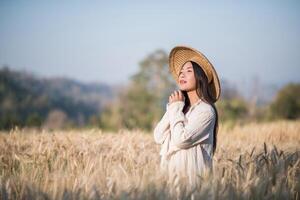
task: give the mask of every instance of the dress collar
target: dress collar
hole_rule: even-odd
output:
[[[190,112],[198,105],[202,102],[204,102],[200,99],[198,99],[192,106],[191,104],[188,112]]]
[[[193,107],[201,103],[202,101],[203,100],[199,99],[192,105],[190,106]]]

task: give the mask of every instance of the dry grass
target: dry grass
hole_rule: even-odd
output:
[[[0,199],[174,199],[174,194],[168,192],[166,185],[166,177],[159,170],[159,146],[154,143],[152,133],[148,134],[137,130],[133,131],[120,130],[119,133],[103,133],[99,130],[82,130],[47,132],[39,132],[32,130],[16,130],[0,134]],[[194,194],[196,198],[211,199],[299,199],[300,181],[300,121],[279,121],[274,123],[256,124],[249,124],[228,129],[221,126],[218,138],[218,146],[214,161],[214,175],[210,177],[198,177],[203,179],[202,184]],[[188,198],[189,194],[182,192],[182,199]]]

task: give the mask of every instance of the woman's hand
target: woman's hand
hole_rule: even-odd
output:
[[[173,92],[169,97],[169,103],[171,103],[177,101],[184,101],[184,97],[183,93],[179,90],[177,90]]]

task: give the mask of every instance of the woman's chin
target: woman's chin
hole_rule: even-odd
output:
[[[179,86],[181,87],[179,87],[181,91],[186,91],[188,89],[185,87]]]
[[[189,92],[190,91],[195,90],[193,88],[185,86],[181,86],[179,87],[181,91]]]

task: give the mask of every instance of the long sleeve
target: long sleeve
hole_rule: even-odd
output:
[[[179,101],[177,102],[173,102],[168,108],[169,117],[170,123],[170,127],[172,140],[171,145],[171,149],[170,153],[177,151],[181,149],[187,149],[192,147],[197,144],[201,143],[209,137],[209,131],[214,122],[214,117],[215,117],[214,113],[212,109],[195,109],[186,124],[185,114],[181,111],[184,105],[184,101]]]
[[[162,144],[166,138],[167,136],[170,132],[170,127],[169,118],[168,109],[167,109],[162,118],[157,124],[155,128],[154,129],[154,139],[157,144]],[[169,104],[168,103],[166,107],[168,107]]]

